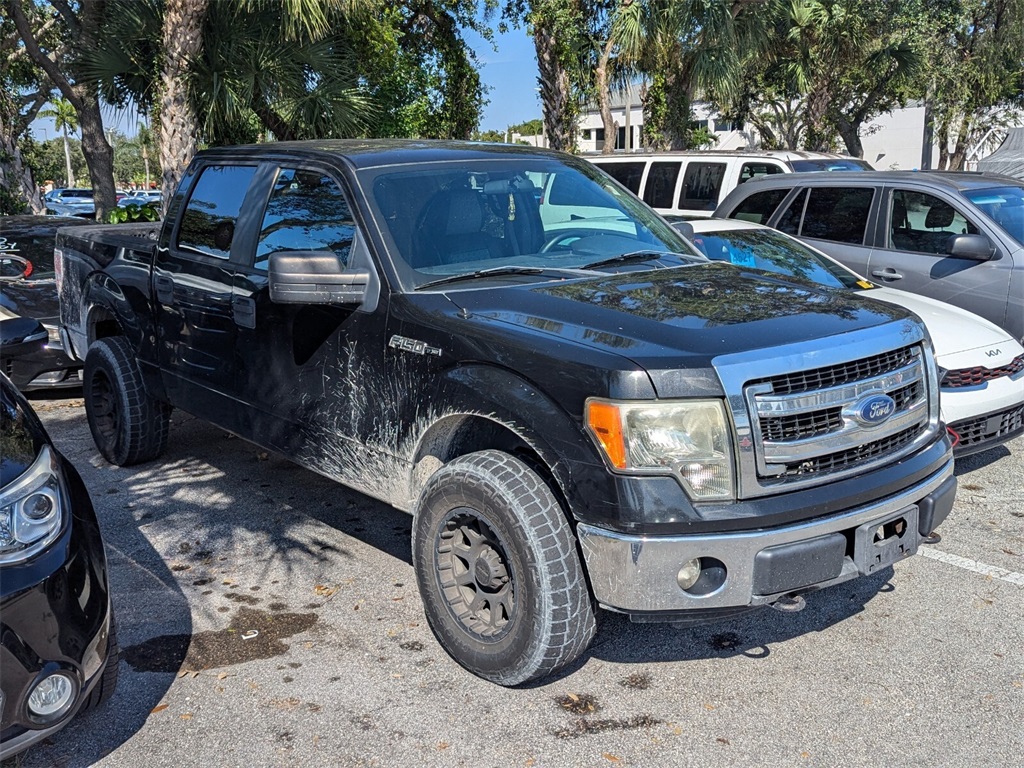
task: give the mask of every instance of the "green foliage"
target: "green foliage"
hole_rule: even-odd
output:
[[[476,141],[499,143],[504,143],[506,136],[505,132],[494,130],[488,130],[484,131],[475,131],[470,135],[471,140]]]
[[[478,0],[422,0],[391,5],[375,0],[241,0],[237,2],[211,2],[204,24],[204,52],[193,64],[189,82],[196,112],[202,119],[202,141],[210,145],[262,141],[268,132],[278,139],[384,136],[467,137],[477,124],[484,100],[475,58],[461,37],[460,27],[472,27],[486,37],[491,34],[476,17]],[[86,68],[109,102],[120,105],[132,99],[146,112],[154,104],[158,83],[163,5],[157,0],[112,0],[108,3],[105,44],[83,54]]]
[[[150,222],[156,221],[160,218],[158,206],[152,203],[148,203],[141,206],[134,203],[131,203],[124,207],[116,207],[107,213],[106,223],[115,224],[123,223]]]
[[[524,136],[533,136],[543,134],[543,120],[538,118],[526,121],[525,122],[509,126],[508,130],[512,133],[517,133]]]

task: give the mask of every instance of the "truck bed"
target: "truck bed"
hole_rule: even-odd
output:
[[[57,248],[72,248],[79,253],[91,257],[101,266],[107,266],[115,257],[119,249],[128,249],[147,253],[151,253],[157,242],[162,222],[157,221],[132,224],[107,224],[64,227],[59,230],[57,236]]]

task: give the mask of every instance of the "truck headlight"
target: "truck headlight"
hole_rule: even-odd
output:
[[[50,544],[59,534],[62,521],[62,489],[54,454],[48,446],[44,446],[30,468],[16,480],[0,491],[0,564],[9,564],[29,558]]]
[[[673,474],[679,479],[690,496],[696,500],[730,499],[734,497],[733,459],[728,423],[722,402],[718,400],[701,400],[647,403],[623,403],[590,398],[586,405],[586,424],[609,463],[617,471],[645,474]]]

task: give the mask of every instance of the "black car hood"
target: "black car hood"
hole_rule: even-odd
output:
[[[910,314],[898,307],[869,300],[843,290],[826,288],[788,279],[767,272],[741,269],[732,265],[715,262],[669,269],[625,272],[553,284],[451,292],[448,298],[473,315],[521,327],[526,332],[548,334],[626,357],[647,370],[658,387],[658,371],[712,369],[711,360],[720,355],[816,340],[910,318]]]

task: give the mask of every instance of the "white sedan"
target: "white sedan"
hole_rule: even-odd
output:
[[[674,223],[708,258],[787,275],[838,288],[860,291],[872,298],[898,305],[915,313],[925,324],[931,336],[940,373],[940,404],[943,418],[955,443],[954,454],[961,456],[994,447],[1024,432],[1024,347],[1005,331],[973,313],[927,297],[875,285],[824,254],[777,230],[743,221],[718,219],[693,219]]]

